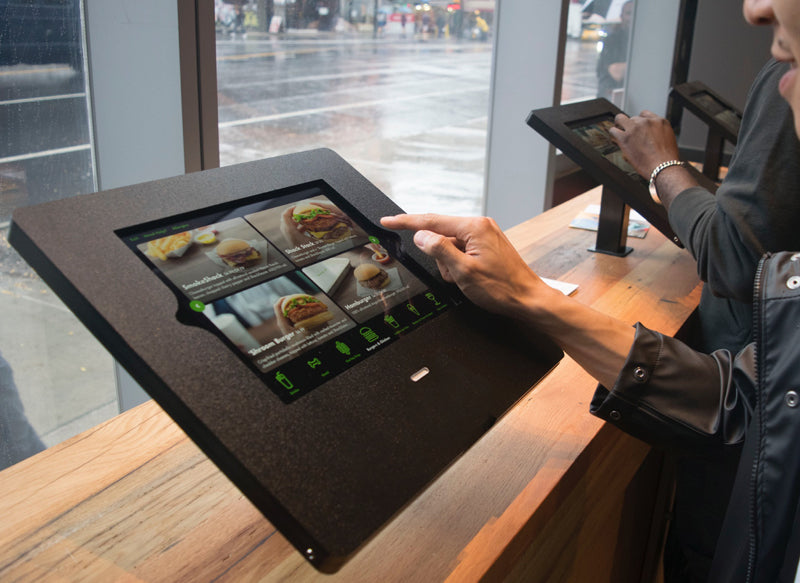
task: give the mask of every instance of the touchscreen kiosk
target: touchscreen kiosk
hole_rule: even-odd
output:
[[[116,234],[172,289],[179,301],[178,320],[211,330],[254,371],[283,402],[292,402],[448,309],[451,303],[446,293],[424,283],[404,262],[361,227],[344,199],[323,182],[300,185],[281,193],[271,193],[233,206],[227,205],[119,230]]]
[[[309,562],[322,571],[334,571],[488,429],[563,356],[558,347],[528,329],[479,311],[439,278],[434,264],[414,247],[410,233],[392,233],[379,227],[379,217],[402,211],[334,152],[323,149],[196,173],[16,210],[9,234],[10,242],[129,372]]]
[[[737,144],[742,117],[742,113],[733,105],[704,84],[698,81],[694,81],[676,85],[669,95],[681,105],[697,116],[714,131],[733,144]]]
[[[742,117],[742,113],[733,105],[699,81],[695,81],[677,85],[672,89],[670,96],[676,104],[688,110],[706,124],[708,128],[703,163],[703,174],[714,180],[718,180],[725,153],[724,141],[728,141],[733,145],[737,144]],[[672,120],[674,125],[677,120]]]
[[[670,227],[666,209],[651,198],[647,180],[639,175],[624,157],[608,131],[614,124],[615,115],[623,112],[606,100],[602,98],[588,101],[535,110],[530,113],[527,119],[527,124],[558,148],[604,187],[604,204],[609,193],[634,209],[678,246],[682,244]],[[701,185],[715,192],[717,185],[688,164],[688,169]]]

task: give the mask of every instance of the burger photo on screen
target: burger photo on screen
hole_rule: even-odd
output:
[[[312,201],[306,201],[297,204],[292,211],[292,220],[301,227],[312,237],[324,241],[333,242],[342,240],[350,236],[352,232],[350,220],[344,216]]]
[[[322,326],[333,318],[333,314],[329,310],[326,304],[320,300],[310,295],[304,294],[293,294],[283,298],[280,304],[281,313],[289,322],[295,328],[313,329]]]
[[[248,242],[241,239],[225,239],[218,244],[215,251],[218,256],[223,262],[232,267],[246,267],[251,265],[258,261],[261,257],[261,253]]]
[[[359,285],[372,290],[379,290],[390,284],[390,277],[386,271],[374,264],[370,263],[363,263],[356,267],[353,274]]]

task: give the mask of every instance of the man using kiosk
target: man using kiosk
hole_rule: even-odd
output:
[[[800,386],[795,364],[798,360],[796,327],[800,311],[800,253],[769,254],[760,262],[755,280],[755,341],[736,356],[724,348],[709,355],[698,353],[679,342],[638,325],[634,328],[593,310],[549,288],[526,266],[491,218],[464,219],[431,215],[419,216],[400,215],[383,219],[384,227],[415,230],[414,244],[435,258],[444,278],[457,284],[471,300],[488,309],[512,316],[546,333],[601,383],[592,402],[592,412],[651,443],[676,449],[713,447],[743,443],[743,450],[730,503],[709,576],[710,581],[795,581],[800,555],[800,540],[795,530],[799,523],[800,471],[793,445],[800,436],[800,419],[796,418],[800,397],[791,387]],[[800,6],[792,0],[747,0],[744,13],[752,24],[771,24],[774,28],[773,56],[791,66],[778,83],[780,92],[792,107],[795,131],[800,135],[800,82],[796,69],[800,53]]]

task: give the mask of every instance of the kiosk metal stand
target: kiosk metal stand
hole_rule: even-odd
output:
[[[726,140],[736,146],[742,115],[742,111],[698,80],[677,85],[670,91],[670,97],[677,106],[672,112],[670,123],[675,127],[679,126],[683,108],[687,109],[706,125],[708,129],[702,174],[716,183],[719,179],[719,172],[724,156],[724,145]]]
[[[626,246],[629,217],[629,207],[619,196],[604,186],[602,191],[601,202],[596,241],[595,246],[588,249],[588,251],[601,253],[621,257],[626,256],[632,252],[634,248]]]
[[[719,181],[719,171],[721,166],[724,153],[724,144],[726,137],[709,125],[705,150],[705,154],[702,173],[713,181]]]

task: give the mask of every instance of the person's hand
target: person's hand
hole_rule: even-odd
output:
[[[619,62],[617,63],[613,63],[609,65],[608,70],[609,74],[615,81],[619,82],[623,82],[626,72],[627,66],[627,62]]]
[[[547,294],[553,292],[529,267],[514,248],[494,221],[488,218],[463,218],[428,214],[424,215],[399,215],[381,218],[382,226],[392,229],[406,229],[416,231],[413,242],[425,253],[435,259],[444,280],[456,284],[471,301],[487,310],[508,315],[520,314],[527,300],[539,294]]]
[[[444,278],[457,284],[468,298],[481,307],[535,327],[551,338],[584,368],[606,387],[613,387],[632,345],[635,331],[629,324],[600,313],[548,286],[530,269],[493,220],[486,218],[463,218],[434,215],[398,215],[382,218],[380,223],[387,228],[415,230],[414,242],[421,250],[435,259]]]
[[[652,112],[645,110],[639,116],[629,117],[624,114],[618,114],[615,118],[616,127],[609,129],[610,135],[620,148],[624,156],[642,177],[649,180],[651,173],[660,163],[680,158],[676,137],[668,121]]]

